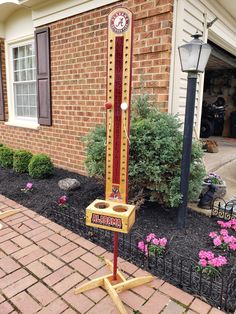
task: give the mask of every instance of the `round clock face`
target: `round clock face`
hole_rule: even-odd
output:
[[[129,18],[127,14],[123,11],[118,11],[112,16],[110,24],[111,28],[112,29],[114,33],[120,34],[125,32],[128,28],[129,24]]]

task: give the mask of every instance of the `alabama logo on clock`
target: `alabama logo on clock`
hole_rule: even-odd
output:
[[[110,26],[114,33],[120,34],[125,32],[128,29],[129,25],[129,17],[126,12],[122,11],[117,11],[111,18]]]

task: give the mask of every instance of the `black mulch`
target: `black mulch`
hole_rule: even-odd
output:
[[[60,169],[56,169],[54,175],[47,179],[32,179],[26,174],[20,174],[16,173],[11,169],[6,169],[0,168],[0,193],[13,200],[39,213],[50,211],[52,210],[52,205],[56,203],[59,197],[65,194],[58,186],[58,180],[69,177],[78,179],[81,183],[81,189],[68,193],[69,205],[73,207],[78,211],[85,212],[85,208],[95,199],[104,197],[104,186],[99,182],[94,179],[64,170]],[[216,222],[217,218],[209,218],[190,210],[187,219],[187,227],[179,231],[176,227],[176,210],[163,208],[156,203],[149,202],[145,202],[136,213],[136,222],[133,229],[139,236],[140,240],[145,239],[146,235],[150,233],[154,233],[159,237],[166,237],[168,240],[168,250],[192,259],[198,262],[198,252],[202,249],[212,249],[211,240],[208,235],[211,231],[219,230]],[[29,182],[33,182],[33,191],[24,193],[20,190]]]

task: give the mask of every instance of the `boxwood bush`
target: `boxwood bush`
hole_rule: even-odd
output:
[[[13,157],[14,151],[11,149],[3,145],[3,146],[0,147],[0,166],[6,168],[12,168],[13,164]]]
[[[32,158],[28,166],[29,174],[32,178],[46,178],[53,174],[54,168],[53,164],[50,158],[50,157],[45,154],[35,154]]]
[[[157,201],[165,207],[174,207],[178,206],[181,200],[180,187],[180,181],[183,135],[180,129],[181,124],[178,117],[165,113],[161,113],[155,108],[150,106],[148,102],[148,96],[144,95],[138,98],[132,105],[132,114],[130,132],[130,139],[129,176],[129,197],[134,198],[138,195]],[[85,163],[90,176],[105,178],[105,150],[106,134],[105,125],[98,126],[87,136],[86,141],[87,146]],[[203,178],[205,174],[205,169],[202,160],[203,152],[201,146],[197,141],[193,141],[189,186],[189,200],[196,199],[200,192]]]
[[[24,150],[16,150],[13,157],[13,168],[16,172],[21,173],[27,173],[28,171],[28,167],[31,159],[33,155],[31,152]]]

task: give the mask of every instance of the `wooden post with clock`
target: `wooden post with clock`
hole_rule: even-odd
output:
[[[128,233],[132,227],[135,221],[135,206],[128,204],[128,169],[129,143],[131,88],[132,40],[132,14],[127,8],[119,7],[112,11],[108,17],[108,52],[107,75],[107,101],[105,105],[106,111],[106,187],[105,200],[96,200],[87,207],[86,212],[86,225],[93,227],[114,231],[114,252],[113,263],[108,260],[104,260],[113,273],[92,280],[75,289],[76,294],[101,286],[106,290],[113,300],[121,314],[126,314],[127,312],[117,293],[133,288],[151,281],[153,276],[147,276],[126,280],[123,274],[117,269],[118,247],[118,233]]]

